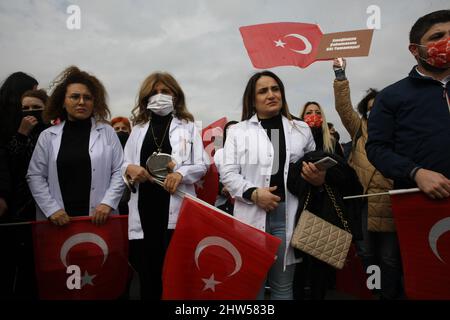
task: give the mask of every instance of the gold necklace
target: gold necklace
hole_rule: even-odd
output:
[[[156,136],[155,136],[152,124],[150,119],[150,126],[154,142],[157,147],[157,152],[158,154],[161,153],[162,149],[162,145],[163,143],[168,130],[168,129],[170,126],[172,119],[170,119],[167,125],[163,136],[159,145],[158,144],[156,140]]]

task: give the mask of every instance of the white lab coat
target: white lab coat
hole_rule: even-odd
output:
[[[122,196],[125,186],[122,179],[120,169],[123,162],[123,151],[119,140],[116,133],[110,125],[98,122],[91,118],[92,123],[89,144],[89,153],[91,160],[91,175],[90,210],[89,215],[91,215],[96,207],[102,203],[116,209]],[[64,208],[63,201],[58,178],[57,159],[60,147],[65,121],[43,131],[40,135],[29,165],[27,176],[28,185],[37,204],[37,220],[43,220],[49,217],[57,211]]]
[[[179,119],[174,117],[169,128],[169,139],[172,149],[171,155],[176,164],[174,171],[183,174],[183,179],[177,189],[196,196],[194,183],[200,180],[207,172],[209,165],[209,159],[204,149],[200,134],[194,123]],[[140,165],[140,154],[142,145],[149,126],[149,122],[134,126],[124,149],[124,162],[122,168],[122,173],[124,180],[127,167],[131,164]],[[142,228],[138,209],[139,191],[139,185],[136,185],[137,193],[132,193],[128,204],[129,208],[129,239],[143,239],[144,236]],[[177,221],[181,204],[183,199],[179,196],[175,194],[170,196],[169,213],[168,229],[174,229]]]
[[[227,188],[231,195],[236,199],[234,209],[234,216],[239,219],[261,230],[265,231],[266,219],[266,212],[252,202],[242,197],[243,193],[251,187],[269,187],[272,171],[274,155],[274,148],[265,131],[255,115],[248,120],[239,123],[231,127],[228,132],[224,148],[224,162],[219,167],[222,182]],[[286,186],[289,164],[297,161],[307,152],[315,150],[315,143],[310,129],[304,122],[295,120],[290,121],[282,115],[282,120],[285,138],[286,158],[284,169],[284,184],[286,199],[286,250],[283,258],[284,266],[299,262],[295,258],[290,242],[293,233],[295,216],[297,211],[298,203],[297,197],[290,193]]]

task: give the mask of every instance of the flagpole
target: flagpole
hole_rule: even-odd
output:
[[[389,193],[391,195],[402,194],[418,192],[422,191],[418,188],[413,188],[409,189],[404,189],[390,190]]]
[[[350,196],[343,197],[344,200],[360,198],[363,198],[375,196],[389,195],[404,194],[418,192],[421,190],[418,188],[412,188],[410,189],[403,189],[391,190],[386,192],[378,193],[366,194]]]
[[[186,197],[203,205],[222,214],[226,216],[234,219],[240,222],[250,226],[248,223],[243,221],[224,211],[223,211],[216,207],[186,192],[179,190],[175,190],[175,194],[181,197]],[[153,181],[159,185],[163,187],[164,187],[164,183],[158,179],[154,178]]]
[[[7,223],[1,224],[0,222],[0,227],[5,226],[15,226],[24,225],[28,225],[34,223],[31,221],[26,221],[28,222],[23,222],[11,223]]]

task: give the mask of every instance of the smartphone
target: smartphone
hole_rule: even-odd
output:
[[[337,163],[337,161],[328,156],[314,162],[314,165],[320,170],[326,170],[336,165]]]

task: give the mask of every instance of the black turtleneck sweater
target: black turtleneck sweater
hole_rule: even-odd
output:
[[[147,182],[139,184],[138,209],[145,239],[160,244],[164,235],[164,230],[167,230],[169,211],[170,194],[160,186],[155,183]],[[158,146],[161,145],[162,149],[161,153],[171,154],[172,150],[169,137],[170,124],[173,117],[172,114],[165,116],[158,116],[152,112],[150,123],[141,147],[140,158],[140,165],[145,168],[148,157],[157,151]]]
[[[274,191],[272,193],[280,197],[283,202],[285,199],[284,176],[284,168],[286,160],[286,150],[285,137],[282,120],[282,115],[280,114],[268,119],[260,119],[260,123],[265,130],[274,148],[274,156],[270,186],[277,186],[277,189]],[[255,188],[250,188],[244,192],[243,197],[249,200],[251,199],[251,195]],[[275,141],[276,138],[279,141]],[[275,173],[274,170],[278,170]]]
[[[84,120],[66,121],[63,130],[60,148],[57,158],[57,167],[59,183],[65,210],[69,216],[84,216],[89,215],[90,210],[89,206],[90,202],[91,176],[91,161],[89,153],[89,146],[91,126],[91,118]]]

